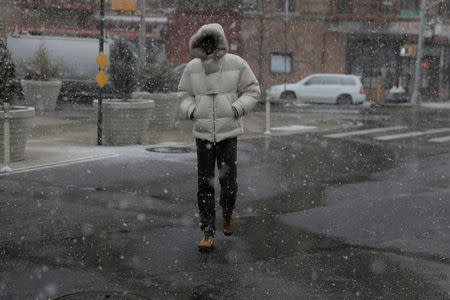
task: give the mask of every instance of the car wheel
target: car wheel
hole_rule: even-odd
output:
[[[337,98],[337,104],[339,105],[343,105],[352,104],[352,99],[350,95],[342,95]]]
[[[292,91],[285,91],[280,95],[280,99],[292,99],[290,100],[296,99],[296,96],[294,92]]]

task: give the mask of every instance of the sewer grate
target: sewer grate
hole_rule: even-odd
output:
[[[58,297],[53,300],[149,300],[149,298],[134,294],[126,292],[110,291],[90,291],[86,292],[82,292],[70,294]]]
[[[147,151],[151,152],[162,153],[173,154],[186,153],[190,153],[194,151],[191,148],[187,147],[156,147],[154,148],[150,148],[146,149]]]

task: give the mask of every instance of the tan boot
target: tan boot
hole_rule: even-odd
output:
[[[229,215],[223,214],[223,231],[226,236],[228,236],[232,235],[234,230],[235,224],[235,214],[234,209],[231,214],[232,215]]]
[[[201,240],[198,244],[199,251],[202,252],[208,252],[212,250],[213,248],[214,241],[215,237],[215,230],[210,226],[209,226],[205,228]]]

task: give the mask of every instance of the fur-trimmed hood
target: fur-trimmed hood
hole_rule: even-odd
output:
[[[208,56],[200,46],[199,42],[204,38],[208,36],[212,37],[215,40],[217,49],[214,51],[213,55],[218,58],[224,56],[228,51],[228,45],[224,31],[221,25],[217,23],[212,23],[210,24],[206,24],[201,27],[191,38],[189,42],[190,51],[193,58],[198,58],[204,60],[208,58]]]

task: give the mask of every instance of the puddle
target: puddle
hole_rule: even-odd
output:
[[[172,154],[189,153],[193,152],[193,149],[188,147],[157,147],[155,148],[150,148],[146,149],[147,151],[152,152],[168,154]]]

